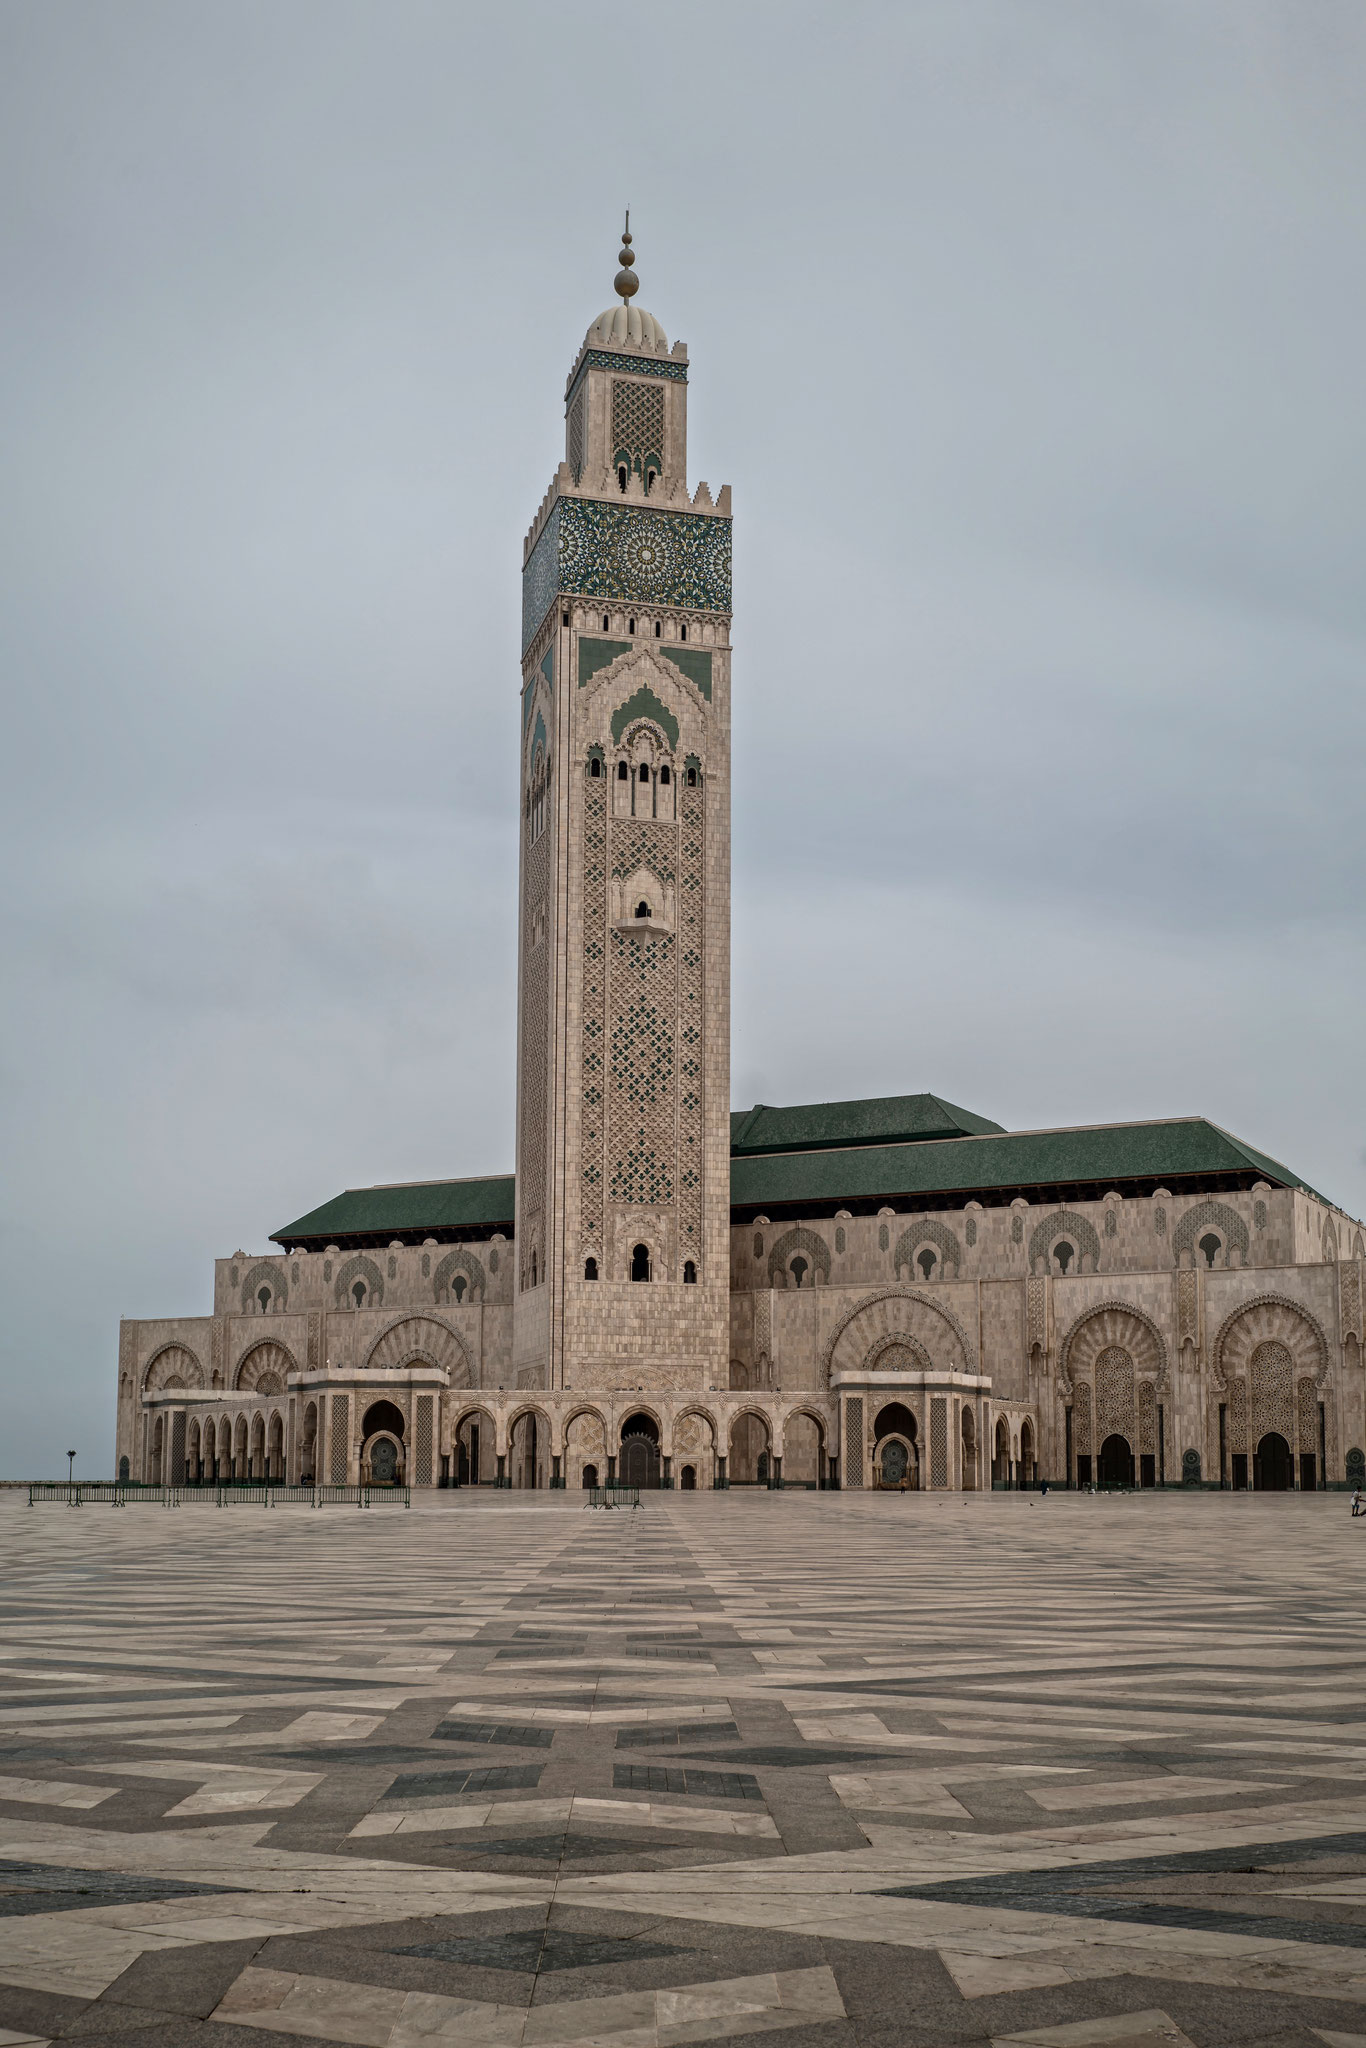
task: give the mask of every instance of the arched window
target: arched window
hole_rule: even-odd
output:
[[[452,1283],[452,1292],[457,1303],[463,1301],[467,1288],[468,1283],[465,1275],[457,1273]]]
[[[353,1286],[351,1291],[355,1307],[359,1309],[363,1304],[366,1293],[365,1282],[358,1280]]]
[[[623,759],[618,763],[617,779],[624,782],[629,780],[629,771],[627,763]]]
[[[1061,1240],[1054,1247],[1054,1255],[1062,1272],[1066,1273],[1075,1255],[1075,1250],[1071,1243],[1065,1240]]]
[[[642,900],[637,904],[634,915],[637,920],[649,919],[650,915],[650,907],[647,901]]]
[[[585,1259],[584,1276],[585,1281],[595,1281],[599,1278],[598,1269],[598,1263],[595,1257],[591,1256]]]
[[[602,762],[595,756],[590,762],[589,769],[590,777],[596,779],[600,778],[602,774]]]
[[[658,638],[661,637],[661,622],[657,620],[654,625],[654,637]]]
[[[665,786],[670,784],[670,771],[667,765],[662,765],[659,774],[660,785]]]
[[[1221,1240],[1213,1233],[1207,1233],[1198,1240],[1198,1247],[1204,1255],[1208,1267],[1213,1268],[1222,1249]]]
[[[650,770],[648,764],[642,763],[639,769],[639,779],[642,784],[648,784],[650,777]]]
[[[645,1243],[637,1243],[633,1248],[632,1255],[631,1278],[632,1282],[648,1282],[651,1278],[651,1264],[649,1248]]]
[[[798,1255],[791,1262],[790,1269],[796,1287],[800,1289],[804,1278],[809,1269],[808,1262]]]
[[[683,1284],[696,1284],[697,1276],[696,1265],[694,1261],[688,1260],[684,1262],[683,1275]]]
[[[636,632],[636,620],[632,617],[628,622],[628,631],[630,635],[634,636]]]
[[[657,473],[653,467],[647,467],[645,473],[644,482],[646,495],[649,494]]]
[[[696,787],[698,780],[697,768],[689,767],[687,771],[687,787]]]
[[[602,618],[602,632],[607,633],[610,629],[610,622],[609,615],[604,614]]]
[[[628,472],[626,465],[623,464],[618,466],[617,475],[619,488],[620,492],[624,494],[627,488]]]
[[[268,1313],[271,1299],[271,1292],[269,1287],[262,1287],[259,1291],[257,1298],[260,1306],[260,1310],[263,1315]]]
[[[538,1270],[537,1253],[533,1248],[531,1259],[531,1287],[536,1287],[538,1283]]]
[[[917,1262],[926,1281],[931,1278],[936,1262],[936,1255],[933,1250],[926,1248],[917,1255]]]
[[[683,624],[680,629],[680,638],[682,641],[686,641],[688,636],[687,629],[687,625]]]

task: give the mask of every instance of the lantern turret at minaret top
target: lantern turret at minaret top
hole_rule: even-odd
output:
[[[729,989],[730,491],[687,486],[687,350],[639,306],[628,216],[615,284],[619,301],[591,324],[567,378],[565,455],[528,535],[524,551],[518,1034],[517,1283],[511,1366],[518,1386],[660,1391],[729,1382]]]

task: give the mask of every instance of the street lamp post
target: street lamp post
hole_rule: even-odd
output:
[[[69,1488],[69,1505],[79,1505],[74,1486],[74,1461],[77,1451],[69,1449],[66,1454],[68,1456],[69,1466],[68,1482]]]

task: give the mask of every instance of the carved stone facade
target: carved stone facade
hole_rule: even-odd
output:
[[[1361,1228],[1283,1170],[1202,1121],[1017,1135],[930,1096],[729,1114],[730,500],[687,482],[688,351],[629,305],[593,323],[566,387],[566,452],[524,545],[520,784],[519,990],[515,1180],[352,1191],[279,1233],[271,1251],[218,1261],[211,1316],[124,1323],[119,1341],[118,1460],[125,1477],[581,1486],[623,1477],[692,1489],[733,1484],[964,1489],[1025,1482],[1299,1486],[1366,1478]]]

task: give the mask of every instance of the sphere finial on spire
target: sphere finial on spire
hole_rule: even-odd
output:
[[[639,288],[639,281],[633,270],[635,259],[631,246],[632,239],[629,230],[629,207],[626,211],[619,261],[622,267],[618,272],[614,281],[614,289],[627,305]]]

